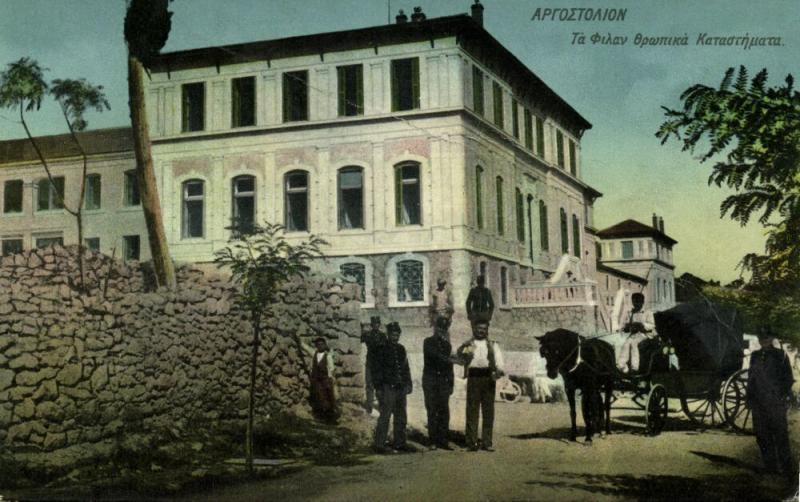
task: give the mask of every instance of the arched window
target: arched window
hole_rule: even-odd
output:
[[[397,262],[397,298],[398,302],[415,302],[424,300],[424,274],[423,276],[424,267],[422,262],[415,260],[405,260]]]
[[[366,300],[366,267],[363,263],[348,262],[340,265],[340,273],[347,279],[357,283],[360,287],[360,300],[363,304]]]
[[[520,189],[516,187],[515,192],[516,223],[517,236],[518,242],[524,243],[525,239],[524,211],[524,205],[522,193]]]
[[[250,234],[254,231],[256,200],[255,194],[256,188],[255,176],[244,175],[233,178],[232,183],[232,196],[231,227],[234,234]]]
[[[182,238],[202,238],[204,235],[204,182],[201,180],[189,180],[182,183],[182,199],[183,203],[182,220]]]
[[[560,210],[560,225],[561,247],[561,253],[565,254],[569,253],[568,230],[568,223],[566,211],[562,207]]]
[[[503,178],[499,176],[496,179],[496,189],[497,211],[497,227],[498,235],[504,235],[504,211],[503,188]]]
[[[308,231],[309,227],[308,220],[309,207],[308,200],[309,183],[308,182],[308,173],[304,171],[293,171],[286,174],[285,179],[285,221],[284,225],[288,231]]]
[[[540,234],[541,246],[542,250],[547,251],[549,250],[549,234],[548,215],[547,206],[543,200],[540,200],[539,203],[540,225]]]
[[[396,225],[417,225],[421,224],[421,197],[420,164],[411,162],[402,164],[395,166],[395,187]]]
[[[364,228],[363,207],[363,170],[358,167],[346,167],[339,170],[338,175],[338,221],[339,229],[351,229]]]
[[[580,239],[581,233],[580,223],[577,216],[578,215],[573,214],[572,217],[573,243],[573,250],[574,256],[580,258],[581,252],[581,237]]]
[[[475,172],[476,196],[475,202],[476,206],[476,220],[478,229],[482,229],[484,224],[483,219],[483,211],[482,188],[482,184],[483,168],[480,166],[476,166]]]

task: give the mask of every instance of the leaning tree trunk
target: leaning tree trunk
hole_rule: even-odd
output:
[[[174,266],[171,259],[164,229],[162,216],[151,153],[149,130],[145,106],[145,101],[143,85],[144,71],[142,64],[138,59],[129,54],[128,61],[129,105],[134,138],[134,146],[141,203],[148,232],[148,238],[156,281],[158,285],[174,289],[176,283]]]

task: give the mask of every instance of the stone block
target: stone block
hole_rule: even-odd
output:
[[[10,387],[13,384],[16,372],[12,370],[6,369],[0,369],[0,391]]]
[[[25,353],[13,359],[9,363],[9,367],[12,369],[17,369],[22,368],[31,369],[36,368],[39,364],[38,359],[31,354]]]
[[[47,380],[42,383],[35,391],[32,397],[35,401],[55,399],[58,395],[58,386],[54,380]]]
[[[74,364],[67,364],[57,375],[57,380],[61,385],[71,386],[76,384],[82,378],[82,366],[79,362]]]
[[[16,382],[18,385],[31,386],[36,386],[43,380],[53,378],[58,370],[51,368],[43,368],[36,371],[21,371],[16,376]]]
[[[23,419],[29,419],[33,417],[35,413],[35,404],[33,400],[29,398],[25,399],[14,408],[14,414],[19,417]]]
[[[91,385],[92,389],[96,392],[103,389],[107,384],[109,380],[108,371],[107,365],[102,365],[94,370],[90,378]]]
[[[65,412],[53,401],[40,402],[36,407],[35,414],[37,418],[44,419],[56,423],[60,422],[63,420]]]

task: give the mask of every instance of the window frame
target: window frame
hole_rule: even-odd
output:
[[[89,237],[84,239],[84,247],[90,250],[100,252],[100,237]],[[92,245],[96,243],[96,246]]]
[[[519,117],[519,110],[518,112],[519,105],[518,101],[512,97],[511,101],[512,113],[512,134],[516,140],[520,140]]]
[[[540,117],[536,115],[536,149],[535,153],[538,157],[543,158],[545,157],[545,149],[544,126],[544,120]]]
[[[37,189],[36,208],[36,212],[59,211],[64,209],[64,202],[65,180],[65,176],[52,176],[52,183],[49,177],[40,178],[36,184]],[[44,186],[47,193],[47,207],[42,207],[42,192]]]
[[[235,128],[248,127],[257,125],[257,102],[258,96],[256,76],[244,76],[231,79],[231,128]],[[252,95],[248,97],[251,99],[250,106],[245,107],[246,103],[242,98],[242,90],[239,86],[245,82],[251,82]],[[244,117],[250,118],[245,122]]]
[[[572,232],[573,244],[572,242],[573,255],[578,258],[581,258],[581,228],[580,221],[577,216],[574,212],[572,215]]]
[[[556,144],[557,164],[560,169],[565,169],[564,140],[564,136],[561,130],[556,129]]]
[[[16,235],[8,236],[0,237],[0,256],[6,256],[23,252],[25,250],[24,245],[24,240],[22,236]],[[8,250],[7,243],[12,243],[10,242],[19,243],[19,249],[15,251],[13,250]]]
[[[539,202],[540,230],[540,246],[543,251],[549,251],[549,224],[548,209],[547,205],[544,200],[540,199]]]
[[[191,82],[182,84],[181,89],[181,133],[201,132],[206,130],[206,113],[205,109],[206,101],[206,83],[203,81],[199,82]],[[191,90],[196,90],[201,89],[200,96],[191,94]],[[192,115],[195,109],[199,109],[199,118]],[[190,103],[194,99],[200,99],[199,107],[194,103]],[[199,125],[194,122],[199,122]]]
[[[475,194],[476,210],[476,225],[479,230],[484,229],[483,206],[483,176],[484,170],[480,165],[476,165],[475,174],[475,180],[476,190]]]
[[[394,168],[395,172],[395,220],[396,226],[423,226],[422,202],[423,198],[422,189],[422,167],[420,163],[412,161],[397,163]],[[405,191],[404,186],[416,185],[417,189],[417,199],[416,201],[418,221],[404,222],[404,215],[409,213],[403,210],[405,207]],[[404,178],[404,171],[406,167],[417,168],[417,178]]]
[[[308,121],[310,116],[309,70],[296,70],[283,72],[282,77],[282,98],[283,108],[282,113],[283,123],[300,122]],[[304,91],[304,94],[295,95],[294,91]],[[298,78],[303,75],[303,79]]]
[[[363,64],[357,64],[337,66],[337,111],[339,117],[364,116],[364,89]],[[356,75],[354,76],[355,90],[353,91],[348,84],[350,77],[348,71],[355,71]],[[355,93],[354,101],[348,96],[351,92]]]
[[[23,179],[19,179],[4,180],[3,197],[3,214],[11,215],[16,214],[22,214],[24,211],[24,188],[25,184]],[[9,197],[14,187],[18,187],[18,210],[9,209]]]
[[[391,102],[391,111],[393,112],[417,110],[421,108],[420,89],[419,57],[407,58],[393,59],[390,64]],[[401,74],[401,65],[410,64],[409,74],[410,82],[401,82],[400,79],[405,76]],[[407,106],[401,102],[401,92],[404,94],[408,93],[411,103]]]
[[[524,201],[522,193],[519,187],[515,187],[515,192],[516,225],[517,237],[518,242],[523,243],[525,242],[524,209]]]
[[[560,226],[561,246],[561,250],[562,254],[569,254],[570,249],[569,244],[569,237],[567,212],[564,208],[560,208]]]
[[[570,138],[568,138],[569,162],[570,172],[572,176],[577,177],[577,150],[576,143]]]
[[[141,238],[137,233],[132,235],[126,235],[122,236],[123,246],[123,261],[140,261],[141,255]],[[135,243],[135,247],[131,245]]]
[[[474,64],[472,67],[472,75],[473,83],[472,81],[473,99],[473,111],[477,114],[483,117],[485,113],[485,104],[484,81],[484,74],[482,70]]]
[[[231,178],[231,226],[231,231],[233,235],[248,235],[254,233],[257,217],[257,206],[258,202],[257,193],[257,179],[254,175],[248,174],[241,174]],[[249,228],[242,229],[240,219],[238,214],[239,210],[238,199],[252,198],[252,221]],[[245,180],[252,180],[252,191],[240,191],[238,183]]]
[[[284,198],[284,226],[287,232],[308,232],[310,228],[310,214],[311,210],[310,201],[310,173],[305,170],[292,170],[284,174],[284,188],[283,192]],[[305,198],[305,209],[304,220],[305,228],[295,228],[292,211],[291,209],[290,197],[296,194],[304,194]],[[289,187],[290,178],[301,174],[305,176],[305,186],[299,187]]]
[[[508,268],[505,266],[500,266],[500,304],[503,306],[509,306],[509,285]]]
[[[195,178],[186,180],[181,183],[181,240],[196,239],[204,239],[206,234],[205,201],[206,194],[205,187],[205,180]],[[190,224],[190,218],[189,203],[200,202],[201,204],[200,219],[201,232],[200,235],[191,235],[190,231],[193,225]],[[194,184],[200,184],[202,191],[202,195],[189,195],[189,186]]]
[[[623,259],[634,259],[634,241],[630,240],[626,241],[621,241],[620,252],[620,257]],[[625,252],[628,248],[630,252]]]
[[[102,209],[102,178],[100,173],[91,173],[86,176],[86,185],[84,195],[84,210],[89,211],[94,211]],[[93,183],[95,179],[97,184],[96,191],[92,196],[92,201],[97,204],[89,207],[90,194],[93,193]],[[93,199],[96,195],[96,201]]]
[[[388,307],[428,307],[430,300],[430,280],[429,276],[430,264],[427,256],[421,254],[411,253],[406,253],[393,256],[387,263],[385,271],[387,280],[388,302]],[[422,263],[422,289],[423,299],[420,301],[414,301],[406,302],[399,299],[397,293],[399,287],[398,282],[398,275],[397,264],[404,261],[416,261]]]
[[[132,170],[128,170],[123,173],[123,207],[136,207],[141,205],[141,195],[138,178],[138,172],[133,168]],[[135,197],[135,202],[132,201]]]
[[[364,179],[364,169],[359,166],[345,166],[337,170],[337,221],[339,230],[362,230],[366,228],[365,223],[365,218]],[[344,226],[344,216],[346,216],[344,200],[344,189],[342,186],[342,175],[348,173],[358,173],[360,185],[357,188],[359,190],[360,206],[358,209],[360,221],[360,225],[352,226]],[[357,190],[355,188],[349,187],[345,190]]]
[[[501,129],[504,129],[504,101],[503,90],[501,86],[497,81],[493,81],[493,121],[494,125]]]
[[[529,109],[525,108],[523,114],[524,138],[524,144],[525,148],[532,152],[534,151],[534,146],[533,115]]]
[[[50,233],[46,234],[33,235],[32,238],[34,245],[34,249],[43,249],[47,247],[52,247],[56,245],[63,246],[63,233]],[[52,241],[54,242],[44,243],[43,245],[42,241]]]
[[[496,197],[496,218],[497,232],[499,236],[505,236],[505,225],[504,202],[504,197],[503,193],[504,189],[504,181],[502,176],[497,176],[495,181]]]

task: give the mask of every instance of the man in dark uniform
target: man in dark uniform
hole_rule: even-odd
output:
[[[788,357],[784,351],[774,346],[775,335],[770,326],[764,326],[759,330],[758,337],[762,349],[752,352],[748,375],[747,400],[752,412],[753,424],[758,444],[766,470],[770,472],[779,472],[786,476],[793,477],[796,473],[790,450],[787,421],[787,405],[790,399],[793,377]]]
[[[367,412],[371,414],[375,400],[375,396],[373,380],[373,370],[375,355],[377,351],[377,347],[385,343],[386,337],[384,333],[380,330],[381,324],[381,320],[379,316],[372,316],[370,319],[370,327],[368,331],[362,331],[361,342],[365,344],[366,348],[365,381],[365,388],[366,398],[364,407]]]
[[[473,324],[478,321],[485,322],[490,322],[493,314],[494,304],[491,292],[485,285],[485,276],[479,275],[476,280],[478,284],[470,290],[466,303],[466,309],[468,318]]]
[[[389,452],[385,446],[388,433],[390,417],[394,416],[393,425],[394,436],[392,445],[394,449],[402,451],[413,451],[406,443],[406,396],[412,392],[412,384],[407,356],[405,349],[399,342],[401,328],[397,322],[392,322],[387,325],[388,342],[378,346],[375,356],[373,370],[373,381],[378,397],[380,414],[375,431],[374,446],[375,451],[381,453]]]
[[[436,320],[433,335],[425,339],[423,345],[424,365],[422,382],[430,443],[431,449],[440,448],[449,449],[447,436],[449,428],[449,398],[453,391],[454,379],[453,364],[451,358],[451,345],[449,341],[449,319],[440,316]]]

